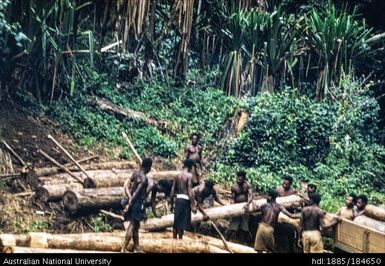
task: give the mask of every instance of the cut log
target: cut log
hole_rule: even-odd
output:
[[[366,226],[367,227],[371,228],[378,231],[382,233],[385,233],[385,223],[374,219],[366,216],[357,216],[353,221],[354,223]]]
[[[67,190],[63,196],[63,200],[64,208],[68,213],[73,214],[80,212],[85,210],[90,211],[98,210],[106,208],[116,208],[121,207],[120,203],[124,195],[123,187],[113,187],[109,188],[85,189],[78,191]]]
[[[83,185],[82,185],[78,183],[68,183],[70,184],[45,185],[37,188],[36,193],[35,200],[36,200],[42,203],[46,203],[54,201],[60,201],[63,197],[64,194],[67,190],[78,191],[83,189]]]
[[[84,250],[64,249],[57,249],[39,248],[21,247],[16,246],[12,247],[8,247],[7,246],[3,253],[17,253],[21,254],[42,253],[115,253],[117,252],[107,251],[102,251]],[[73,259],[68,258],[65,260],[69,260],[71,261]],[[54,261],[54,258],[50,260]]]
[[[95,188],[112,187],[123,186],[125,181],[132,176],[133,171],[127,172],[113,171],[113,174],[107,175],[103,174],[97,175],[92,175],[92,179],[84,179],[84,188]],[[161,172],[150,172],[147,176],[151,178],[159,180],[160,179],[173,179],[179,175],[181,171],[163,171]]]
[[[383,208],[368,204],[365,208],[365,213],[364,211],[365,216],[367,216],[380,221],[385,222],[385,209]]]
[[[109,236],[106,234],[101,235],[93,234],[85,234],[55,235],[43,233],[28,234],[31,236],[31,242],[30,247],[34,247],[34,245],[45,246],[51,249],[69,249],[84,250],[107,251],[115,251],[119,252],[123,243],[124,237],[123,231],[121,236]],[[181,240],[177,240],[170,238],[164,238],[164,234],[157,234],[161,236],[157,236],[154,234],[139,234],[140,240],[140,249],[149,253],[227,253],[225,250],[209,244],[203,241],[194,241],[185,239]],[[130,243],[129,248],[134,244]]]
[[[7,246],[27,246],[28,242],[29,242],[29,238],[27,235],[9,234],[0,234],[0,249]]]
[[[205,210],[207,214],[211,220],[224,219],[232,217],[239,216],[245,213],[244,210],[245,203],[239,203],[235,204],[207,209]],[[147,230],[160,229],[170,227],[173,225],[174,215],[170,214],[159,218],[154,218],[147,220],[147,222],[142,224],[142,228]],[[296,195],[292,195],[285,197],[280,197],[276,199],[277,202],[288,208],[292,208],[301,206],[303,199]],[[267,202],[266,199],[254,200],[254,206],[250,203],[249,211],[252,212],[256,210],[254,207],[258,208]],[[203,215],[199,212],[195,213],[197,214],[192,214],[192,222],[203,222]]]

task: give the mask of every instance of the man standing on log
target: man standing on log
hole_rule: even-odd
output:
[[[174,180],[170,195],[171,201],[171,210],[173,210],[174,195],[176,196],[174,216],[173,233],[173,238],[177,239],[178,236],[181,240],[183,237],[184,230],[188,230],[191,225],[191,211],[196,214],[196,209],[192,189],[192,177],[191,170],[193,166],[194,162],[191,160],[184,160],[184,169],[182,173],[177,177]]]
[[[355,208],[356,200],[357,197],[356,194],[352,193],[348,195],[346,199],[346,206],[341,207],[338,212],[337,215],[338,215],[349,220],[353,220],[353,213]]]
[[[191,139],[192,143],[187,146],[185,150],[185,160],[192,160],[194,163],[192,170],[193,180],[193,187],[194,187],[200,184],[200,175],[198,172],[197,166],[199,165],[200,171],[202,171],[202,148],[199,144],[199,139],[200,141],[199,134],[195,133],[191,135]]]
[[[243,171],[239,171],[237,174],[237,178],[236,183],[232,186],[231,191],[232,195],[233,203],[239,203],[246,202],[244,208],[245,214],[241,216],[231,218],[229,229],[230,232],[236,232],[242,242],[246,242],[250,235],[249,230],[249,207],[251,202],[253,198],[252,187],[250,183],[246,179],[246,173]]]
[[[280,212],[282,212],[291,218],[296,219],[300,218],[296,216],[287,211],[282,205],[276,203],[276,199],[278,195],[274,189],[270,189],[269,193],[268,191],[267,203],[263,204],[259,209],[261,210],[262,214],[262,219],[259,224],[256,236],[254,249],[259,252],[273,252],[275,244],[274,235],[274,228],[278,221],[278,217]]]
[[[324,248],[321,234],[320,229],[325,230],[335,225],[341,221],[340,217],[336,218],[329,224],[325,224],[324,219],[325,212],[318,207],[321,197],[318,193],[312,193],[310,196],[310,206],[304,207],[301,214],[300,227],[300,237],[302,232],[302,237],[303,253],[323,253]]]
[[[291,186],[293,182],[293,178],[290,176],[285,176],[283,179],[282,187],[278,188],[276,190],[279,196],[279,197],[283,197],[296,194],[297,193]]]
[[[148,183],[148,179],[146,175],[151,170],[152,164],[152,159],[146,157],[142,162],[139,172],[135,171],[129,179],[125,182],[124,187],[124,191],[126,196],[128,200],[128,203],[124,209],[124,215],[125,221],[129,221],[127,231],[123,245],[121,251],[122,252],[126,251],[131,240],[132,237],[134,244],[133,248],[129,251],[139,252],[139,231],[140,223],[145,217],[145,203],[147,192]]]
[[[200,185],[193,188],[193,193],[194,199],[197,203],[197,207],[203,215],[204,217],[204,221],[210,220],[209,219],[209,217],[204,210],[204,201],[212,195],[213,199],[221,205],[224,206],[225,204],[222,200],[218,198],[216,191],[214,187],[214,182],[210,180],[206,180]]]
[[[364,215],[366,206],[368,202],[368,200],[367,196],[362,194],[357,197],[356,205],[354,209],[353,207],[353,218],[354,220],[357,216]]]

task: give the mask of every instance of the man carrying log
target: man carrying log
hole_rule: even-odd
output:
[[[214,200],[220,204],[220,205],[224,206],[225,204],[222,200],[218,198],[216,191],[214,187],[214,182],[210,180],[206,180],[200,185],[193,188],[193,192],[194,200],[196,201],[198,210],[202,213],[204,217],[204,221],[210,220],[209,219],[209,217],[204,210],[204,200],[212,196]]]
[[[229,229],[230,232],[236,232],[242,242],[245,242],[250,235],[249,230],[249,207],[251,202],[253,198],[252,187],[250,183],[246,179],[246,173],[243,171],[239,171],[237,174],[237,178],[236,183],[232,186],[231,190],[233,203],[239,203],[246,202],[244,208],[245,214],[241,216],[231,218]]]
[[[194,163],[192,170],[193,180],[193,187],[194,187],[200,184],[200,175],[198,172],[197,166],[199,165],[200,171],[202,171],[202,148],[199,144],[199,139],[200,141],[199,134],[195,133],[191,135],[191,139],[192,143],[187,146],[185,150],[185,160],[192,160]]]
[[[257,210],[259,209],[262,213],[262,219],[259,224],[256,236],[255,242],[254,249],[259,252],[273,252],[275,244],[274,235],[274,229],[278,221],[278,217],[280,212],[282,212],[291,218],[295,219],[300,217],[296,216],[287,211],[282,205],[276,203],[276,199],[278,195],[274,189],[270,189],[269,193],[268,191],[267,203],[263,204],[260,208],[254,208]]]
[[[173,180],[163,179],[162,179],[158,181],[151,178],[147,178],[149,179],[149,185],[147,191],[147,198],[151,193],[149,202],[146,202],[146,207],[151,206],[152,211],[155,217],[159,217],[161,216],[156,213],[156,198],[158,193],[164,193],[166,199],[170,197],[170,195],[173,183]]]
[[[346,206],[341,207],[338,212],[337,215],[338,215],[349,220],[353,220],[353,213],[355,208],[356,200],[357,197],[356,194],[352,193],[348,195],[346,199]]]
[[[335,217],[330,224],[325,224],[324,219],[325,212],[318,207],[321,197],[318,193],[312,193],[310,196],[310,206],[304,207],[301,214],[300,227],[300,237],[302,234],[302,244],[304,253],[323,253],[324,248],[321,234],[320,229],[325,230],[335,225],[341,221],[341,217]],[[301,245],[301,243],[298,244]]]
[[[353,219],[354,219],[359,216],[364,215],[366,206],[368,204],[368,200],[367,196],[362,194],[363,195],[359,195],[356,200],[356,205],[354,209],[353,207]]]
[[[192,180],[193,176],[191,173],[192,168],[195,163],[191,160],[184,160],[184,168],[181,174],[177,177],[174,180],[170,195],[171,201],[171,210],[173,211],[174,207],[173,204],[175,195],[176,196],[174,216],[173,231],[173,238],[176,239],[178,238],[182,240],[183,236],[184,230],[188,230],[191,225],[191,211],[196,214],[196,208],[193,195],[192,188]]]
[[[291,188],[293,182],[293,178],[290,176],[284,176],[282,184],[282,187],[276,189],[277,194],[278,192],[279,197],[283,197],[293,195],[297,193],[292,187]]]
[[[152,164],[152,159],[146,157],[142,162],[139,172],[135,171],[129,179],[125,182],[124,187],[124,192],[127,198],[128,202],[124,209],[124,217],[125,221],[129,221],[129,224],[123,245],[121,251],[122,252],[126,251],[132,237],[134,244],[133,248],[129,251],[139,252],[139,231],[140,223],[145,217],[145,207],[144,207],[147,191],[148,183],[148,179],[146,175],[151,170]]]

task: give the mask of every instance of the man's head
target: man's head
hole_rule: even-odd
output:
[[[352,193],[348,195],[346,199],[346,206],[350,208],[353,207],[356,203],[357,198],[356,194]]]
[[[283,179],[282,188],[283,186],[284,190],[288,190],[290,189],[293,182],[293,178],[290,176],[285,176]]]
[[[243,185],[244,181],[245,183],[246,177],[246,172],[244,171],[240,171],[238,172],[237,173],[237,177],[236,181],[238,185]]]
[[[150,172],[152,165],[153,162],[151,158],[147,158],[143,159],[141,166],[145,173],[148,174],[146,173]]]
[[[275,201],[278,196],[278,192],[277,194],[276,190],[271,188],[268,192],[268,194],[267,201],[270,202],[275,202]]]
[[[314,184],[311,183],[307,185],[307,193],[310,194],[316,192],[317,188],[318,187]]]
[[[321,200],[321,196],[316,192],[312,193],[309,196],[311,202],[316,205],[320,205],[319,204]]]
[[[210,180],[206,180],[205,183],[205,187],[210,190],[212,190],[215,184],[214,182]]]
[[[183,164],[184,168],[186,168],[190,171],[195,163],[194,162],[194,161],[187,159],[188,160],[184,160]]]
[[[199,135],[197,133],[193,133],[191,136],[191,140],[193,145],[197,145],[200,139]]]
[[[365,208],[368,202],[368,199],[366,195],[360,195],[357,197],[356,204],[357,208],[360,210],[366,209]]]

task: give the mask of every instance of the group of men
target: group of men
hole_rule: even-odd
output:
[[[189,229],[191,225],[191,213],[201,212],[205,221],[210,219],[204,209],[204,200],[211,197],[221,205],[226,205],[218,197],[212,181],[208,180],[202,180],[199,172],[202,168],[202,149],[199,143],[199,137],[196,133],[191,136],[192,143],[186,149],[182,172],[173,180],[154,181],[145,175],[152,169],[152,159],[147,158],[143,160],[139,171],[134,172],[132,176],[124,185],[124,190],[126,197],[124,212],[124,218],[129,224],[122,249],[122,253],[128,250],[128,245],[132,238],[134,245],[128,251],[139,252],[139,233],[140,221],[146,218],[144,209],[149,205],[146,200],[151,194],[150,204],[155,215],[156,193],[161,192],[170,197],[170,209],[174,212],[173,239],[182,239],[185,230]],[[293,219],[300,219],[300,228],[298,234],[298,244],[303,247],[303,253],[318,253],[323,252],[323,244],[320,229],[324,230],[333,226],[341,221],[341,217],[351,219],[362,214],[368,199],[362,195],[357,197],[353,194],[348,196],[346,207],[341,208],[339,215],[328,224],[324,222],[325,212],[318,207],[321,197],[316,191],[317,187],[313,184],[307,184],[307,195],[303,197],[305,203],[300,216],[295,215],[276,202],[276,198],[298,194],[292,187],[293,179],[289,176],[284,177],[281,188],[275,189],[270,189],[268,193],[267,202],[261,206],[255,206],[253,200],[253,192],[251,184],[247,180],[245,172],[240,170],[237,174],[236,183],[231,187],[232,203],[245,203],[244,210],[244,215],[231,218],[229,230],[239,231],[239,237],[244,239],[246,235],[250,235],[249,226],[249,216],[250,206],[255,211],[260,211],[263,215],[256,234],[254,249],[259,252],[273,252],[275,248],[274,230],[278,222],[278,217],[281,212]]]

